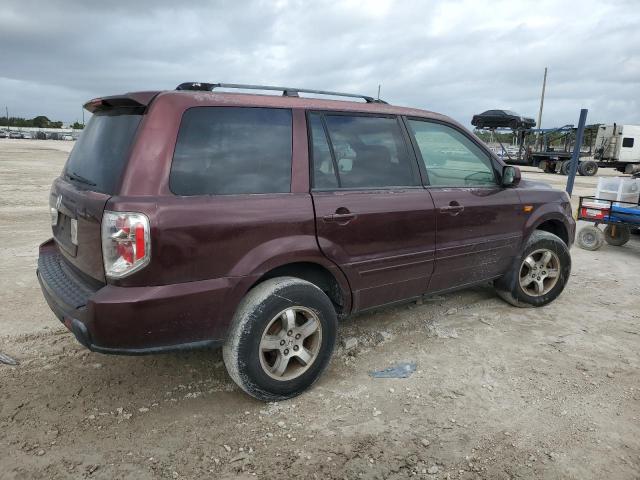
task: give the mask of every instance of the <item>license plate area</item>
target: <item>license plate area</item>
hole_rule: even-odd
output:
[[[77,254],[77,220],[72,218],[62,212],[58,212],[58,220],[56,225],[52,227],[54,238],[57,244],[69,254],[75,257]]]

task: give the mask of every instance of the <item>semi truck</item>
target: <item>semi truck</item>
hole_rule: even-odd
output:
[[[613,125],[599,125],[594,144],[594,149],[593,158],[603,167],[611,166],[621,172],[629,174],[635,174],[640,173],[640,126],[636,125],[618,125],[614,123]]]

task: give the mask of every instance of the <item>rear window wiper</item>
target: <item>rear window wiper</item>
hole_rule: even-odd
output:
[[[97,184],[82,176],[74,172],[68,173],[67,171],[66,175],[68,179],[75,181],[91,186],[96,186]]]

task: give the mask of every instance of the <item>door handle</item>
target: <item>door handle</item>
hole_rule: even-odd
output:
[[[339,207],[334,214],[327,215],[322,217],[325,222],[333,222],[341,224],[347,224],[352,220],[356,218],[356,215],[352,213],[347,209],[343,207]]]
[[[463,211],[464,211],[464,206],[461,205],[456,202],[451,202],[448,206],[440,207],[440,213],[447,214],[452,215],[450,216],[455,216],[459,214]]]

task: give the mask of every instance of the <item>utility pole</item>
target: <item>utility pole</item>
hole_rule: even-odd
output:
[[[378,88],[377,98],[379,101],[380,97],[381,83],[380,85],[379,83]]]
[[[8,106],[5,106],[7,122],[7,129],[10,130],[10,124],[9,119]]]
[[[547,67],[545,67],[544,72],[543,82],[541,95],[539,111],[537,121],[537,128],[539,129],[541,128],[541,124],[543,108],[545,94],[547,77]]]
[[[541,125],[542,115],[544,100],[546,86],[547,74],[547,67],[545,67],[544,72],[543,82],[542,89],[539,111],[538,115],[536,128],[541,129]],[[537,140],[542,138],[541,137],[541,132],[538,132],[537,136]]]

